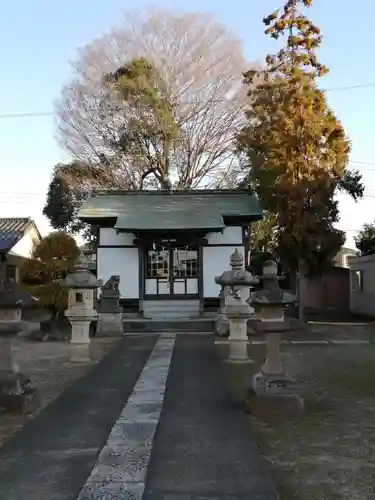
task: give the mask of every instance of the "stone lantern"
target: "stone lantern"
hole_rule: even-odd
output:
[[[243,261],[243,257],[237,249],[230,257],[230,261],[231,271],[226,271],[220,276],[215,278],[215,282],[224,288],[224,293],[225,305],[221,313],[228,319],[229,325],[229,355],[228,362],[250,362],[247,352],[248,339],[247,332],[247,322],[252,313],[252,309],[248,303],[248,299],[250,294],[250,288],[258,284],[258,279],[249,272],[244,269]]]
[[[102,281],[96,279],[94,275],[90,272],[82,256],[80,256],[75,264],[74,269],[65,279],[61,281],[62,286],[69,289],[68,309],[64,312],[70,322],[72,331],[71,336],[71,344],[72,348],[71,357],[71,362],[86,362],[90,361],[90,326],[91,322],[97,319],[98,314],[94,307],[94,290],[102,286]]]
[[[266,358],[264,364],[262,365],[260,373],[254,375],[253,382],[253,388],[257,396],[293,395],[289,391],[294,382],[285,373],[280,353],[280,346],[282,335],[284,332],[290,329],[290,325],[284,316],[284,310],[287,305],[296,303],[297,299],[294,295],[284,292],[279,285],[279,281],[285,277],[277,275],[277,264],[273,261],[265,261],[263,268],[263,275],[258,277],[263,286],[262,290],[256,291],[252,298],[252,302],[259,311],[260,319],[254,322],[253,326],[256,331],[265,335],[266,339]]]
[[[27,295],[19,290],[17,285],[11,280],[0,281],[0,406],[2,411],[12,413],[14,412],[21,413],[28,409],[36,394],[36,390],[31,385],[29,378],[20,372],[13,359],[13,351],[12,340],[22,329],[22,306]]]

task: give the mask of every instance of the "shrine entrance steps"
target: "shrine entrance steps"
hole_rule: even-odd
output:
[[[181,318],[200,318],[200,305],[199,300],[168,300],[145,300],[143,303],[143,317],[151,319],[175,319],[179,320]]]

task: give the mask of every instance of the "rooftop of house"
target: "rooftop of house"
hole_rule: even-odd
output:
[[[356,255],[360,252],[356,249],[355,249],[347,247],[342,246],[339,252],[342,253],[346,253],[354,255]]]
[[[33,220],[29,218],[0,218],[0,252],[7,252],[21,240],[27,230],[33,225],[35,225]]]
[[[204,228],[210,230],[219,230],[225,227],[224,218],[241,218],[245,221],[258,220],[262,218],[262,210],[256,197],[247,190],[210,190],[170,191],[164,190],[142,191],[98,191],[88,199],[79,212],[78,216],[87,222],[104,219],[116,219],[114,228],[125,230],[176,230]]]

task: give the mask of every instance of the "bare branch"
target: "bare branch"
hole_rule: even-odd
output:
[[[120,131],[128,126],[130,111],[126,104],[113,95],[103,81],[103,76],[134,58],[144,57],[156,67],[166,85],[167,96],[172,105],[173,116],[181,131],[181,137],[170,146],[170,175],[176,188],[193,187],[208,183],[222,171],[230,171],[235,168],[234,145],[233,138],[244,122],[245,93],[241,84],[243,71],[250,66],[244,60],[241,43],[225,26],[215,20],[212,16],[199,13],[182,13],[160,9],[128,13],[122,24],[105,35],[95,40],[79,51],[79,59],[73,64],[74,76],[71,82],[63,88],[61,98],[56,104],[58,127],[58,140],[74,157],[88,165],[96,165],[105,162],[119,171],[129,187],[140,188],[149,171],[157,175],[154,168],[155,155],[166,153],[158,150],[155,145],[149,144],[151,154],[127,154],[117,146],[120,138]]]

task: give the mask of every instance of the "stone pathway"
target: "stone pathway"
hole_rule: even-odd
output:
[[[177,337],[168,380],[161,418],[155,438],[150,462],[148,470],[144,500],[233,500],[240,499],[263,500],[275,500],[279,498],[269,475],[259,457],[255,441],[249,424],[248,417],[237,408],[224,382],[221,362],[215,351],[212,337],[196,335],[182,335]]]
[[[94,468],[87,482],[79,496],[79,500],[108,500],[141,499],[144,492],[147,468],[151,454],[154,435],[160,416],[166,384],[175,338],[166,338],[160,337],[128,401],[111,431],[106,445],[101,452]]]
[[[127,337],[116,351],[110,354],[86,376],[77,382],[18,433],[0,452],[0,498],[11,500],[139,500],[230,500],[250,498],[254,500],[277,500],[278,496],[272,481],[259,457],[247,418],[236,406],[224,382],[220,359],[217,355],[212,337],[197,335],[166,335],[160,336]]]
[[[6,444],[0,450],[0,500],[76,500],[96,461],[98,454],[105,444],[114,422],[116,421],[138,378],[156,342],[155,336],[145,338],[127,338],[85,376],[76,382],[25,426]]]

